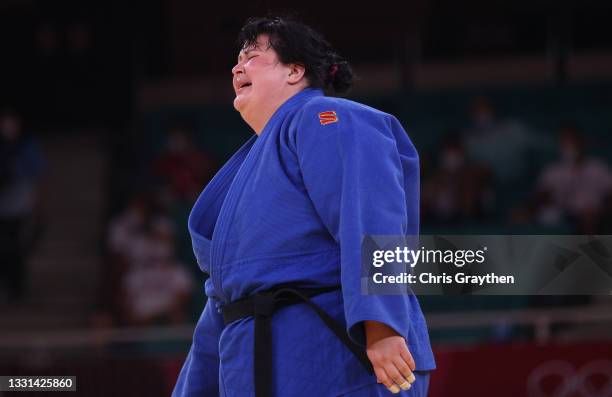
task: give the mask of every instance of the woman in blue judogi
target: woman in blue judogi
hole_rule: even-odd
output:
[[[352,74],[349,66],[318,33],[298,22],[277,18],[250,19],[241,31],[239,61],[233,69],[234,105],[255,134],[237,151],[202,192],[190,214],[189,225],[194,251],[201,269],[210,275],[205,286],[208,301],[194,332],[193,343],[172,396],[285,397],[312,396],[345,396],[362,397],[391,395],[426,396],[430,370],[435,368],[426,325],[418,303],[413,295],[362,295],[361,290],[361,240],[364,235],[395,235],[418,234],[419,217],[419,183],[418,154],[402,127],[393,116],[355,102],[323,95],[323,89],[341,93],[350,86]]]

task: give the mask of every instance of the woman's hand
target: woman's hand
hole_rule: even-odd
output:
[[[400,389],[406,390],[410,389],[411,385],[415,380],[413,373],[411,372],[415,370],[415,364],[411,354],[408,349],[405,339],[391,328],[382,323],[374,321],[365,321],[366,341],[367,348],[366,349],[367,355],[372,364],[379,383],[383,383],[392,393],[399,393]]]

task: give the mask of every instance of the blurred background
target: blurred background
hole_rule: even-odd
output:
[[[212,4],[195,0],[151,0],[147,2],[0,0],[0,375],[76,375],[79,396],[169,395],[190,344],[194,325],[205,303],[203,280],[192,253],[185,222],[195,199],[212,175],[252,133],[232,107],[231,69],[237,56],[236,36],[246,17],[287,10],[322,32],[352,63],[359,78],[348,97],[397,115],[421,154],[422,233],[519,234],[612,234],[612,6],[609,1],[443,0],[377,1],[375,7],[357,3],[312,1],[306,4],[266,1]],[[430,396],[612,396],[612,300],[605,296],[489,296],[485,297],[421,297],[439,367],[432,377]]]

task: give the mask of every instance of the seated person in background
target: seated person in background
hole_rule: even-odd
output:
[[[471,125],[464,131],[463,138],[467,158],[476,163],[490,166],[495,179],[495,184],[499,187],[507,187],[512,186],[523,179],[529,171],[529,166],[536,151],[550,150],[553,145],[547,138],[537,135],[521,121],[511,119],[501,120],[496,116],[494,107],[489,99],[485,97],[475,97],[471,104],[470,111]]]
[[[149,232],[142,236],[132,252],[131,262],[127,271],[122,280],[122,296],[124,300],[124,318],[128,324],[137,325],[148,325],[157,321],[179,323],[186,320],[187,308],[194,283],[184,265],[178,262],[174,253],[174,238],[172,225],[167,219],[160,217],[152,221]]]
[[[423,181],[422,202],[422,208],[425,219],[439,222],[470,221],[483,220],[491,212],[495,200],[490,171],[484,167],[469,164],[465,157],[464,149],[458,136],[452,135],[443,142],[439,162],[438,168],[433,170],[432,175]]]
[[[212,176],[216,170],[215,163],[211,155],[198,148],[192,138],[192,132],[188,127],[180,125],[175,125],[169,129],[167,139],[165,150],[153,164],[153,174],[164,179],[171,187],[175,195],[190,202],[194,202],[203,186]]]
[[[151,211],[149,203],[144,195],[134,195],[130,199],[126,208],[120,213],[116,215],[110,220],[108,229],[107,240],[108,248],[111,254],[121,260],[127,260],[127,256],[130,249],[135,243],[140,235],[142,235],[146,226]]]
[[[545,168],[538,179],[536,189],[536,197],[546,198],[546,200],[536,200],[533,216],[536,221],[551,223],[560,218],[558,214],[560,211],[568,219],[578,233],[598,233],[601,228],[601,217],[606,198],[612,191],[612,172],[607,163],[594,157],[587,156],[584,151],[585,141],[576,126],[567,125],[561,128],[559,136],[559,160]]]

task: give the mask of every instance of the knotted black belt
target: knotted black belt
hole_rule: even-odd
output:
[[[272,397],[272,341],[271,318],[275,310],[282,307],[298,303],[305,303],[312,308],[325,324],[347,347],[357,358],[369,373],[373,373],[373,369],[364,349],[351,340],[343,327],[323,310],[309,299],[312,297],[324,293],[340,289],[339,286],[319,288],[307,288],[277,287],[230,303],[221,307],[225,325],[240,319],[254,316],[255,320],[254,339],[254,371],[255,393],[256,397]]]

